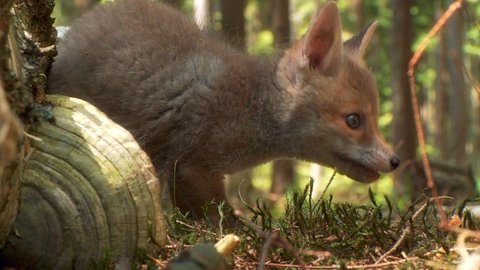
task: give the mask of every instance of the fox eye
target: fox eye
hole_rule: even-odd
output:
[[[346,116],[346,122],[348,126],[352,129],[357,129],[361,125],[360,116],[356,113],[352,113]]]

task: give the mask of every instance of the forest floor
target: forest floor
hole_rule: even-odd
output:
[[[170,259],[186,249],[199,243],[214,243],[227,234],[232,233],[240,237],[240,244],[227,259],[230,266],[222,269],[480,269],[480,246],[475,237],[465,237],[468,233],[458,233],[462,230],[474,233],[479,227],[478,221],[466,206],[473,201],[465,201],[454,207],[450,207],[446,214],[448,226],[456,231],[440,229],[441,220],[437,200],[426,198],[419,200],[406,209],[401,211],[395,208],[386,196],[384,205],[377,202],[372,191],[369,191],[370,203],[362,205],[334,202],[331,197],[313,201],[309,185],[302,191],[294,192],[288,199],[283,213],[277,218],[265,204],[257,203],[256,207],[248,208],[252,213],[247,217],[238,211],[240,225],[228,229],[222,222],[215,226],[204,222],[192,222],[190,218],[177,212],[171,213],[168,218],[169,236],[167,245],[154,255],[150,254],[145,256],[143,269],[164,269]],[[218,209],[222,214],[230,211],[225,207]]]

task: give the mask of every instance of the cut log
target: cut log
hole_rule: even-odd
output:
[[[82,100],[61,96],[48,96],[48,101],[52,102],[55,121],[51,123],[43,121],[31,129],[31,134],[39,139],[31,139],[31,149],[24,162],[22,184],[19,212],[4,248],[0,253],[0,261],[6,261],[10,264],[30,269],[85,269],[92,266],[92,262],[105,262],[107,257],[110,263],[132,263],[138,250],[146,248],[148,243],[154,242],[161,244],[165,241],[166,233],[161,205],[161,195],[160,184],[150,160],[133,138],[131,134],[108,118],[93,106]]]

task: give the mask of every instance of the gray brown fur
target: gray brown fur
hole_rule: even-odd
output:
[[[352,143],[352,138],[346,138],[337,130],[325,124],[329,116],[322,114],[333,105],[322,100],[331,95],[341,77],[343,87],[352,84],[367,84],[369,89],[362,90],[363,85],[358,85],[375,113],[373,129],[378,130],[376,123],[377,91],[371,74],[362,62],[345,54],[338,76],[324,75],[309,69],[298,67],[294,51],[286,55],[279,65],[280,58],[263,58],[247,55],[201,32],[192,20],[170,7],[141,0],[124,0],[99,6],[76,21],[59,46],[59,54],[49,75],[48,91],[82,98],[97,106],[115,121],[131,131],[152,159],[161,177],[168,180],[172,189],[175,185],[176,203],[182,210],[189,210],[198,215],[201,206],[211,200],[225,200],[222,179],[225,174],[248,168],[273,159],[284,157],[303,159],[332,166],[362,181],[368,180],[350,172],[353,165],[335,155],[344,155],[341,148]],[[363,164],[371,169],[389,171],[385,160],[380,166]],[[353,160],[354,156],[345,159]]]

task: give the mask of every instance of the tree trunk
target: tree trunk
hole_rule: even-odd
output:
[[[164,2],[178,9],[182,8],[181,7],[181,2],[183,1],[179,0],[165,0]]]
[[[472,105],[474,109],[474,117],[472,120],[473,132],[472,136],[473,140],[472,145],[473,143],[473,149],[478,149],[476,151],[472,151],[472,159],[473,169],[475,173],[480,174],[480,151],[478,151],[480,148],[480,92],[474,91],[472,94]],[[474,72],[478,72],[480,69],[480,58],[473,58],[471,64],[470,70],[470,74],[474,74]],[[477,79],[473,78],[473,85],[476,89],[480,89],[480,82],[477,77]]]
[[[282,48],[286,46],[290,43],[290,33],[289,0],[273,0],[272,5],[272,24],[274,39],[274,43],[277,48]]]
[[[365,24],[365,17],[366,19],[364,8],[364,0],[354,0],[352,4],[356,15],[357,17],[358,24],[361,26],[364,26]]]
[[[283,48],[287,47],[290,41],[290,33],[289,0],[272,0],[272,24],[274,39],[274,43],[277,48]],[[277,160],[273,162],[272,175],[272,179],[271,194],[278,195],[273,198],[277,198],[283,194],[293,181],[295,176],[295,161],[291,160]]]
[[[19,80],[23,82],[29,89],[22,94],[27,96],[33,94],[33,98],[36,103],[30,104],[25,104],[25,106],[36,106],[44,100],[45,93],[46,79],[45,75],[57,52],[55,45],[57,32],[53,26],[54,19],[50,17],[54,4],[54,0],[42,1],[15,0],[13,10],[15,18],[13,26],[15,28],[14,33],[10,33],[9,45],[12,52],[12,58],[16,62],[14,66],[14,70],[21,68],[16,74]],[[20,101],[23,107],[24,101]],[[34,110],[40,108],[29,108]],[[32,115],[33,118],[39,115]],[[22,112],[17,110],[20,115]]]
[[[454,164],[463,165],[467,163],[466,153],[467,131],[466,126],[468,125],[467,120],[467,96],[463,71],[463,53],[462,49],[464,36],[462,17],[462,12],[455,12],[447,23],[446,26],[447,62],[448,71],[450,79],[448,86],[450,93],[451,120],[452,125],[450,129],[450,141],[449,154]],[[450,4],[453,0],[446,0],[446,4]]]
[[[416,145],[417,145],[413,114],[407,74],[409,60],[411,56],[412,33],[410,9],[412,5],[412,0],[392,0],[391,2],[393,13],[392,21],[391,38],[392,89],[393,93],[393,140],[396,151],[402,161],[403,165],[402,169],[395,172],[394,176],[397,195],[406,195],[405,193],[410,192],[413,187],[413,165],[415,161]]]
[[[447,142],[448,126],[447,124],[450,119],[448,119],[448,93],[446,87],[448,81],[447,60],[447,55],[446,36],[444,31],[439,32],[439,42],[436,59],[437,63],[437,74],[435,88],[436,92],[435,105],[435,140],[434,140],[436,148],[439,149],[441,159],[444,160],[448,157],[448,146]],[[438,9],[439,16],[443,10],[441,4]]]
[[[17,214],[19,204],[20,188],[20,177],[14,177],[14,171],[17,164],[11,162],[17,157],[17,146],[19,142],[19,135],[23,133],[19,121],[10,108],[4,89],[7,86],[11,88],[12,76],[10,69],[9,49],[7,47],[8,42],[9,26],[12,19],[10,15],[10,9],[12,5],[12,1],[6,1],[0,4],[0,129],[4,134],[0,140],[0,234],[0,250],[3,248]],[[23,154],[17,161],[23,160]]]
[[[275,195],[280,195],[278,196],[273,196],[274,198],[278,198],[284,194],[289,186],[293,183],[295,176],[295,161],[287,159],[280,159],[282,160],[277,160],[273,162],[272,173],[272,180],[271,193]]]
[[[227,41],[232,45],[243,51],[246,47],[245,40],[246,35],[244,11],[246,6],[246,0],[220,0],[220,9],[222,16],[221,24],[222,26],[222,32],[226,41]],[[251,205],[255,205],[257,199],[260,197],[259,192],[252,184],[252,169],[248,169],[243,171],[234,173],[230,175],[226,178],[226,192],[228,200],[233,207],[242,211],[249,211],[245,204]]]
[[[222,25],[222,29],[225,39],[238,48],[244,51],[245,47],[246,34],[245,27],[245,21],[244,12],[246,5],[246,0],[221,0]]]
[[[0,248],[2,248],[11,225],[17,213],[18,199],[20,188],[20,177],[16,171],[17,166],[22,166],[24,159],[24,151],[18,151],[19,141],[23,131],[19,121],[9,107],[18,115],[22,116],[23,123],[30,124],[35,119],[50,112],[33,101],[42,101],[44,96],[45,75],[55,53],[55,39],[56,33],[52,25],[54,21],[50,17],[53,7],[53,0],[45,1],[34,1],[18,0],[16,1],[5,1],[0,4],[0,131],[5,134],[0,141],[0,150],[2,154],[0,160]]]

